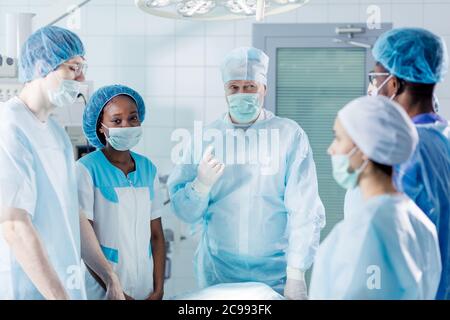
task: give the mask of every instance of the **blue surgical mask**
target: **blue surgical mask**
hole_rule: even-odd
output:
[[[345,189],[351,189],[355,188],[358,182],[358,179],[361,173],[366,167],[368,163],[368,160],[364,161],[360,168],[357,169],[352,172],[349,172],[350,166],[350,159],[355,153],[358,147],[354,147],[348,154],[340,155],[332,155],[331,158],[332,162],[333,176],[335,180],[339,185]]]
[[[50,90],[48,92],[49,101],[56,107],[67,107],[73,104],[76,100],[80,92],[81,83],[79,81],[71,80],[67,80],[63,79],[65,80],[61,80],[60,85],[58,89],[54,91]]]
[[[232,118],[237,122],[241,124],[249,123],[257,119],[261,110],[261,105],[258,93],[237,93],[239,94],[228,95],[227,98],[229,105],[229,112]]]
[[[130,150],[138,144],[142,136],[142,126],[133,127],[129,127],[107,128],[102,122],[102,126],[108,129],[108,137],[105,133],[106,140],[115,150],[122,151]]]

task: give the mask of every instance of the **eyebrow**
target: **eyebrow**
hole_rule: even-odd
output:
[[[117,116],[121,116],[124,114],[122,113],[116,113],[111,115],[112,117]],[[138,114],[138,112],[137,111],[134,111],[130,112],[130,115]]]

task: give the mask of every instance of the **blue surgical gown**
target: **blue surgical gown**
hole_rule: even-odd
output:
[[[168,181],[170,197],[176,216],[189,223],[202,223],[202,237],[196,253],[196,275],[200,286],[205,287],[221,283],[240,282],[263,282],[281,293],[286,279],[286,265],[305,271],[311,266],[319,244],[320,232],[325,223],[324,208],[318,194],[316,171],[311,149],[305,132],[293,121],[275,116],[270,111],[264,111],[264,116],[247,129],[235,128],[226,114],[203,130],[205,139],[213,137],[216,157],[225,163],[224,174],[213,187],[208,196],[202,196],[191,187],[197,173],[198,157],[207,146],[206,142],[197,152],[193,146],[186,154],[185,162],[175,167]],[[256,153],[258,159],[252,159]]]
[[[364,203],[357,214],[353,214],[337,224],[321,245],[318,251],[313,270],[310,288],[310,299],[347,299],[351,300],[366,299],[396,300],[401,299],[434,299],[438,288],[441,271],[440,255],[436,227],[412,200],[402,194],[390,195],[385,194],[371,198]]]
[[[45,249],[51,264],[70,297],[74,299],[85,299],[86,295],[83,277],[83,270],[80,254],[80,226],[74,158],[72,146],[66,132],[51,118],[45,123],[40,122],[19,98],[15,97],[1,106],[0,111],[1,124],[0,131],[0,207],[20,208],[28,213]],[[24,299],[28,300],[43,299],[42,295],[33,284],[14,257],[0,233],[0,299]]]
[[[407,195],[417,204],[436,226],[438,233],[443,270],[440,284],[436,299],[450,299],[450,125],[441,117],[435,114],[421,114],[412,119],[417,129],[419,136],[419,143],[412,157],[406,162],[395,168],[395,180],[397,187]],[[346,193],[344,212],[346,218],[351,215],[358,212],[358,208],[363,202],[358,188]]]

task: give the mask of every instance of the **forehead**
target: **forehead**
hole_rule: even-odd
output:
[[[66,61],[66,63],[72,64],[81,63],[85,62],[85,61],[84,57],[80,56],[75,56],[77,57],[74,57]]]
[[[334,129],[337,135],[338,134],[346,134],[346,132],[343,126],[342,125],[341,120],[340,122],[339,118],[336,118],[335,121],[334,125]]]
[[[120,95],[113,98],[108,102],[104,108],[104,113],[115,113],[113,114],[120,113],[124,113],[124,112],[128,113],[137,112],[137,106],[134,100],[130,96],[126,95]]]
[[[381,72],[384,73],[389,71],[380,63],[378,62],[375,64],[374,71],[379,72]]]

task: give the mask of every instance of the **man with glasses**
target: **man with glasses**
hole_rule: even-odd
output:
[[[419,134],[419,143],[412,157],[405,163],[395,168],[395,181],[399,189],[408,195],[427,215],[436,226],[438,232],[443,270],[438,292],[437,299],[450,299],[450,126],[448,121],[436,113],[434,94],[436,84],[443,80],[448,68],[448,53],[443,39],[424,29],[412,28],[399,28],[385,33],[376,42],[372,52],[376,62],[373,72],[369,73],[368,95],[383,95],[399,103],[405,110],[415,124]],[[364,202],[358,189],[347,192],[345,203],[345,215],[356,214],[349,209],[351,204],[360,201]]]
[[[18,96],[11,99],[1,106],[0,145],[0,299],[86,299],[82,260],[100,276],[107,286],[108,299],[124,299],[123,293],[117,277],[103,255],[91,226],[84,214],[79,212],[73,150],[67,134],[50,116],[57,108],[67,107],[74,103],[80,91],[80,84],[84,79],[86,68],[83,45],[77,35],[65,29],[52,26],[39,29],[28,38],[22,49],[19,65],[19,77],[25,86]]]

